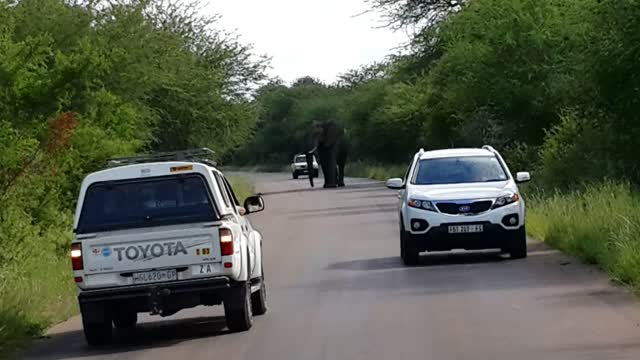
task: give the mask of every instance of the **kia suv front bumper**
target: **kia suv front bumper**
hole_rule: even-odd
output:
[[[429,228],[427,232],[419,234],[407,233],[405,241],[408,241],[410,246],[419,249],[419,251],[449,251],[455,249],[473,250],[490,249],[505,249],[509,242],[524,231],[524,226],[518,228],[507,230],[503,226],[486,222],[466,222],[464,223],[449,223]],[[481,225],[483,230],[475,233],[450,233],[450,227],[459,225]]]
[[[412,246],[422,251],[447,251],[455,249],[476,250],[497,248],[504,249],[510,240],[524,233],[524,203],[522,201],[493,209],[490,209],[478,214],[463,215],[424,210],[405,206],[403,213],[403,228],[406,233],[406,238]]]

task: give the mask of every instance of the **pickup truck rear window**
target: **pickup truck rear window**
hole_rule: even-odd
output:
[[[87,190],[82,208],[77,233],[87,233],[123,229],[211,221],[219,219],[214,210],[210,194],[202,176],[196,174],[150,179],[146,179],[108,183],[100,183],[92,184]]]

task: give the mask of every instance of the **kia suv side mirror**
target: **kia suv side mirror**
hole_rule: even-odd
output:
[[[518,172],[516,175],[516,182],[518,183],[522,183],[529,182],[531,179],[530,173],[528,172]]]
[[[400,178],[392,178],[388,180],[387,179],[386,185],[389,189],[400,190],[404,188],[405,186],[403,180]]]

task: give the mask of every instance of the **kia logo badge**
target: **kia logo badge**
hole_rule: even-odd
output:
[[[459,207],[459,211],[463,213],[469,212],[471,209],[471,207],[467,205],[464,205]]]

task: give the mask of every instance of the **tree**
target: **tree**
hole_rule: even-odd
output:
[[[387,62],[375,62],[368,65],[364,65],[356,69],[352,69],[338,76],[337,86],[342,87],[351,88],[373,80],[385,78],[388,74],[390,64]]]
[[[383,12],[390,27],[397,30],[411,27],[415,29],[414,33],[419,33],[426,29],[430,28],[443,20],[450,14],[461,9],[464,4],[464,0],[366,0],[372,7]]]

